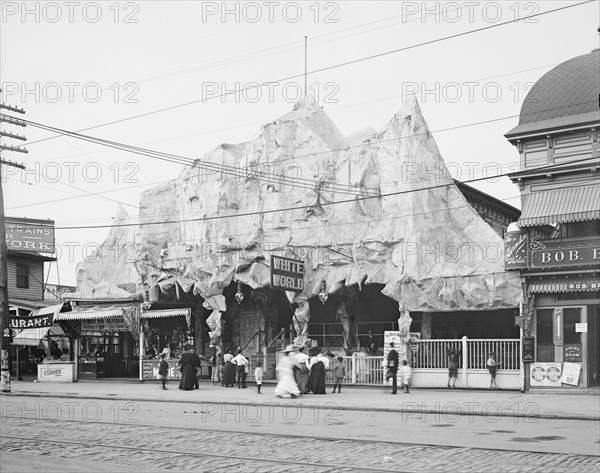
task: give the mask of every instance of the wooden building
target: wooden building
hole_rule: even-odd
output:
[[[507,133],[506,137],[518,150],[520,157],[520,171],[509,176],[521,189],[522,211],[512,242],[520,241],[522,246],[509,252],[516,257],[508,262],[507,269],[520,269],[528,303],[522,322],[525,337],[532,341],[530,386],[590,387],[600,385],[600,166],[599,143],[600,113],[598,99],[600,92],[600,48],[590,53],[568,60],[541,77],[531,89],[522,107],[518,126]],[[562,379],[551,379],[543,373],[549,368],[562,370]],[[541,237],[543,227],[553,230]],[[566,369],[573,372],[565,377]]]

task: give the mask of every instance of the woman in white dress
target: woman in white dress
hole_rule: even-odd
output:
[[[277,397],[284,398],[295,398],[299,396],[300,392],[294,376],[294,368],[300,368],[293,355],[295,351],[294,346],[288,346],[285,350],[281,351],[286,354],[279,361],[276,368],[277,372],[278,382],[274,392]]]

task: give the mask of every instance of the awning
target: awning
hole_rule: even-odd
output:
[[[539,282],[531,283],[529,286],[529,291],[536,293],[549,293],[572,292],[600,291],[600,279],[590,279],[592,280],[555,281]]]
[[[25,329],[21,331],[15,336],[14,336],[12,341],[12,345],[33,346],[38,346],[42,338],[46,336],[51,327],[44,327],[42,328],[37,328]]]
[[[191,313],[191,308],[177,308],[175,309],[169,309],[155,310],[143,311],[141,314],[141,318],[149,319],[150,318],[161,318],[181,316],[188,317]]]
[[[600,219],[600,185],[592,185],[553,190],[526,195],[524,199],[522,213],[518,223],[520,227],[543,225],[555,223],[573,222]]]
[[[121,307],[117,309],[93,310],[78,311],[61,313],[56,314],[54,320],[57,321],[90,320],[93,319],[100,319],[118,317],[122,317],[124,311]]]

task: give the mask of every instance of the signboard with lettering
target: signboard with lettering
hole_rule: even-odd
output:
[[[588,330],[587,323],[576,323],[575,326],[575,332],[578,333],[586,333]]]
[[[421,337],[421,332],[411,332],[410,335],[410,348],[412,353],[417,353],[419,350],[419,344]]]
[[[561,383],[561,376],[562,372],[561,363],[532,363],[530,373],[530,385],[533,387],[560,387]]]
[[[586,266],[600,265],[600,245],[592,246],[565,246],[557,248],[546,248],[534,250],[531,257],[532,267],[539,268]]]
[[[52,326],[52,322],[53,314],[48,314],[46,315],[30,316],[26,317],[10,316],[10,328],[15,329],[38,328],[48,327]]]
[[[535,337],[523,337],[523,362],[535,362]]]
[[[50,362],[48,363],[41,363],[37,365],[38,382],[65,383],[70,383],[76,381],[75,368],[75,362]]]
[[[55,249],[54,220],[25,219],[21,218],[6,217],[5,222],[7,249],[22,252],[49,253],[54,253]]]
[[[142,379],[159,379],[158,369],[159,371],[160,360],[142,360]],[[181,374],[178,363],[178,360],[167,360],[168,366],[168,379],[181,379]]]
[[[563,348],[564,358],[564,362],[582,362],[582,344],[565,344]]]
[[[579,380],[581,368],[581,363],[573,363],[565,362],[563,366],[563,370],[561,378],[561,383],[576,386],[579,384]]]
[[[295,292],[302,292],[304,288],[304,263],[303,261],[272,255],[271,258],[271,286],[276,289],[280,289]]]
[[[529,251],[529,242],[528,233],[520,231],[518,232],[507,232],[504,239],[505,257],[505,269],[518,269],[527,268],[528,264]]]
[[[85,334],[111,332],[127,331],[127,327],[124,321],[121,317],[113,317],[109,318],[89,319],[81,320],[81,333]]]

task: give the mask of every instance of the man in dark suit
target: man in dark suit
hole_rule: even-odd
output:
[[[398,359],[398,352],[394,348],[394,344],[392,341],[390,344],[390,350],[388,354],[387,361],[387,372],[386,379],[392,378],[392,390],[391,394],[397,394],[397,381]]]

